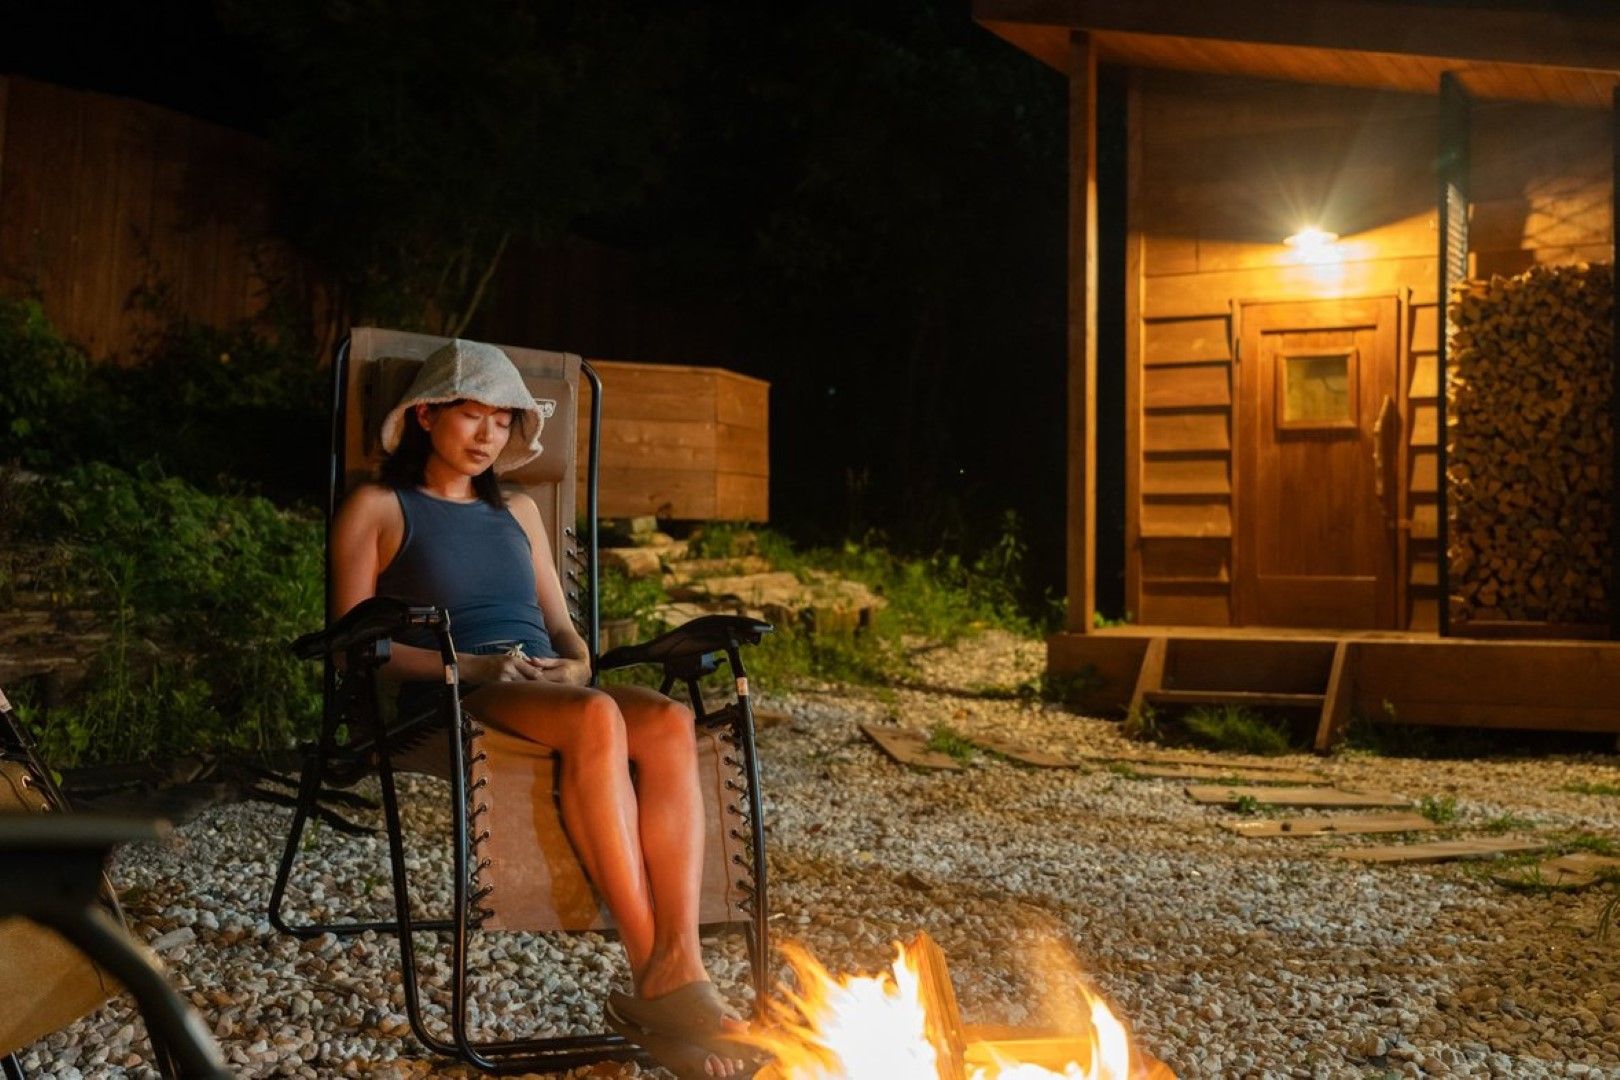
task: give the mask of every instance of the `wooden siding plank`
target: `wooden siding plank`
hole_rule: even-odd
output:
[[[1159,233],[1143,235],[1143,269],[1145,274],[1159,275],[1164,274],[1192,273],[1199,271],[1199,245],[1196,236]]]
[[[1231,405],[1230,365],[1222,360],[1211,363],[1163,365],[1151,368],[1144,375],[1143,406],[1149,409],[1185,407],[1222,407]]]
[[[1419,594],[1409,589],[1407,626],[1409,630],[1417,632],[1434,632],[1438,630],[1439,619],[1438,600],[1434,596]]]
[[[1422,703],[1448,703],[1448,708],[1474,710],[1483,705],[1506,710],[1543,707],[1553,702],[1560,710],[1606,712],[1613,718],[1620,718],[1620,703],[1612,689],[1620,683],[1620,645],[1608,643],[1486,642],[1400,642],[1365,641],[1356,690],[1360,699],[1386,699],[1396,703],[1402,715]]]
[[[1411,406],[1409,445],[1413,447],[1430,446],[1438,445],[1438,419],[1437,404],[1432,400],[1427,402],[1414,402]]]
[[[1201,588],[1185,584],[1153,583],[1144,581],[1139,619],[1144,625],[1207,626],[1231,626],[1230,598],[1226,588]]]
[[[1231,536],[1231,516],[1229,503],[1224,500],[1190,500],[1162,501],[1153,497],[1145,497],[1142,506],[1141,534],[1145,541],[1149,538],[1211,538]]]
[[[1572,265],[1580,263],[1607,262],[1612,258],[1613,248],[1607,243],[1568,247],[1482,251],[1470,251],[1470,277],[1511,276],[1520,274],[1537,265]]]
[[[1434,247],[1434,212],[1426,211],[1400,220],[1342,236],[1335,246],[1343,258],[1350,261],[1426,256]],[[1278,238],[1267,241],[1231,241],[1199,235],[1196,240],[1196,272],[1207,273],[1249,269],[1289,267],[1297,264],[1297,255]],[[1183,273],[1187,271],[1161,265],[1154,268],[1154,274]]]
[[[715,417],[723,425],[763,427],[768,415],[769,382],[721,369],[714,375]]]
[[[1230,361],[1229,316],[1220,314],[1168,319],[1148,319],[1142,324],[1143,344],[1143,361],[1144,365],[1175,364],[1206,361]]]
[[[1438,452],[1436,447],[1417,447],[1410,450],[1409,467],[1409,491],[1415,495],[1421,494],[1434,495],[1438,489]]]
[[[718,509],[715,474],[701,470],[603,466],[599,470],[599,502],[601,515],[605,517],[631,517],[648,515],[706,520],[716,518]]]
[[[1143,577],[1162,583],[1185,582],[1228,582],[1230,578],[1230,542],[1224,539],[1145,538],[1140,545]]]
[[[1231,490],[1229,456],[1225,454],[1207,455],[1146,456],[1142,462],[1142,477],[1141,493],[1147,495],[1227,495]]]
[[[1438,331],[1439,306],[1432,302],[1411,304],[1409,308],[1411,319],[1410,332],[1411,336],[1409,348],[1414,352],[1431,353],[1438,349]]]
[[[1146,453],[1204,451],[1228,451],[1231,445],[1229,415],[1224,412],[1163,412],[1147,414],[1144,418],[1144,435],[1143,448]]]
[[[1433,296],[1438,273],[1436,257],[1429,256],[1384,260],[1339,263],[1327,266],[1296,266],[1147,278],[1144,289],[1144,314],[1151,319],[1171,318],[1218,310],[1237,300],[1304,300],[1391,294],[1410,288],[1415,295]]]
[[[1408,390],[1409,399],[1436,399],[1438,392],[1438,381],[1437,354],[1432,351],[1421,352],[1414,349],[1411,356],[1412,377]]]
[[[764,476],[721,472],[715,478],[715,504],[709,519],[763,523],[769,520],[769,478]]]
[[[1432,540],[1438,538],[1438,508],[1433,496],[1414,497],[1410,515],[1411,526],[1410,534],[1414,540]]]

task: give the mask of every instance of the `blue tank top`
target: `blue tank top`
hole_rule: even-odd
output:
[[[495,507],[481,500],[462,504],[404,488],[395,490],[405,522],[399,551],[377,578],[376,593],[448,608],[452,635],[459,651],[486,652],[512,644],[522,644],[526,653],[534,657],[556,657],[537,600],[532,548],[522,527],[508,509]],[[434,648],[433,636],[424,628],[414,628],[397,639],[405,644]]]

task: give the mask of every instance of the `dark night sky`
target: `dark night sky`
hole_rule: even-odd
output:
[[[86,0],[35,0],[9,3],[0,19],[0,71],[30,76],[54,83],[148,101],[248,131],[261,132],[270,105],[254,54],[223,32],[211,0],[158,0],[148,3],[97,4]]]

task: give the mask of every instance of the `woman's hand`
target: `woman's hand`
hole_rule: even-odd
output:
[[[540,671],[540,678],[548,682],[566,685],[583,686],[589,683],[591,675],[591,666],[588,661],[564,657],[538,658],[532,662]]]
[[[545,677],[539,665],[545,662],[519,654],[462,655],[458,661],[462,676],[468,682],[477,683],[539,681]]]

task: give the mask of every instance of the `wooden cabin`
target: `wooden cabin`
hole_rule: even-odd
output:
[[[1445,305],[1468,280],[1615,261],[1615,101],[1620,80],[1620,22],[1603,4],[1360,0],[1225,0],[974,0],[980,24],[1069,77],[1071,110],[1067,627],[1048,643],[1053,674],[1087,674],[1093,707],[1232,702],[1319,710],[1319,746],[1327,746],[1354,713],[1432,723],[1620,732],[1620,500],[1613,498],[1620,371],[1605,343],[1588,368],[1600,386],[1559,384],[1593,410],[1578,442],[1596,488],[1582,494],[1581,556],[1535,551],[1534,577],[1582,600],[1556,608],[1508,602],[1472,583],[1461,530],[1493,528],[1460,511],[1470,476],[1514,469],[1526,504],[1538,497],[1528,450],[1497,437],[1474,440],[1492,460],[1447,464],[1448,447],[1462,444],[1446,403],[1460,384]],[[1097,627],[1098,457],[1123,467],[1125,626]],[[1519,370],[1533,370],[1566,343],[1499,327]],[[1099,303],[1123,304],[1124,341],[1098,344]],[[1121,147],[1099,154],[1099,85],[1105,124],[1123,112]],[[1123,258],[1100,261],[1098,236],[1123,226]],[[1592,319],[1614,341],[1612,284]],[[1123,400],[1098,400],[1098,372],[1123,385]],[[1098,445],[1099,429],[1123,431],[1123,446]],[[1099,424],[1099,409],[1123,409],[1123,424]],[[1125,219],[1098,217],[1099,199]],[[1572,531],[1548,518],[1547,536]],[[1501,562],[1531,566],[1516,550]]]

